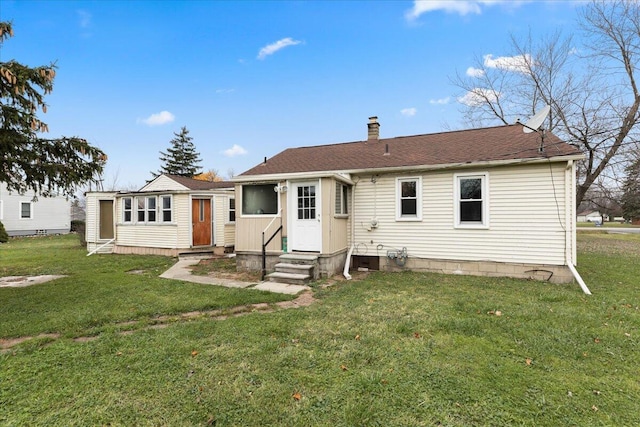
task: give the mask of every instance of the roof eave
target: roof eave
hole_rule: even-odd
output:
[[[458,163],[454,163],[431,165],[419,165],[376,168],[370,168],[335,171],[324,171],[281,173],[248,175],[242,175],[232,178],[232,182],[241,183],[261,181],[277,181],[297,179],[309,179],[327,177],[334,177],[348,183],[350,182],[350,175],[357,175],[367,173],[393,173],[413,171],[423,171],[453,169],[466,169],[471,168],[504,166],[520,164],[530,164],[554,162],[563,162],[584,159],[584,154],[578,154],[547,157],[526,158]]]

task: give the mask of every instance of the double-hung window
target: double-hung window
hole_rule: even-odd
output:
[[[161,218],[162,222],[171,222],[172,220],[172,200],[171,196],[166,195],[168,196],[160,196],[161,204]]]
[[[455,174],[454,179],[455,207],[454,205],[455,226],[461,228],[489,228],[489,212],[488,205],[489,201],[488,182],[488,173],[479,173],[477,174]]]
[[[145,197],[137,197],[137,222],[157,222],[157,201],[156,196],[149,196]]]
[[[236,219],[236,211],[235,198],[230,198],[229,201],[228,221],[230,223],[235,223]]]
[[[422,181],[420,177],[413,177],[409,178],[396,178],[396,199],[397,203],[396,210],[396,220],[401,221],[418,221],[422,220]]]
[[[132,214],[133,210],[132,199],[131,197],[126,197],[122,199],[123,213],[123,222],[126,223],[131,223],[132,221]]]
[[[155,196],[150,196],[152,197],[146,197],[147,222],[156,222],[157,220],[156,215],[157,217],[157,200]]]
[[[20,202],[20,218],[23,219],[33,219],[32,204],[31,202]]]
[[[348,186],[342,183],[336,183],[335,206],[335,215],[348,215]]]

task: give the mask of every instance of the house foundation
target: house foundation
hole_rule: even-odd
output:
[[[346,249],[332,254],[324,254],[312,253],[318,257],[318,277],[324,278],[329,277],[342,272],[344,268],[346,257]],[[236,251],[236,267],[238,271],[262,271],[262,254],[248,251]],[[266,271],[271,272],[275,271],[275,266],[280,260],[280,255],[284,254],[281,252],[267,252],[266,257]],[[305,254],[296,252],[296,254]]]
[[[406,270],[450,274],[496,277],[506,277],[544,281],[560,284],[573,283],[575,279],[568,267],[563,265],[547,265],[520,263],[505,263],[486,261],[464,261],[429,259],[407,258],[405,266],[398,266],[395,261],[386,257],[380,257],[380,271],[402,271]]]

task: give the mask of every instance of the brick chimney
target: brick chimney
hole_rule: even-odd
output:
[[[379,131],[380,125],[377,120],[377,116],[371,116],[373,117],[369,117],[368,130],[368,140],[378,140],[379,138]]]

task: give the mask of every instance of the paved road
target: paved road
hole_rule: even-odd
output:
[[[603,226],[605,227],[577,227],[577,231],[605,231],[609,233],[637,234],[640,234],[640,227],[632,228],[613,227],[609,227]]]

